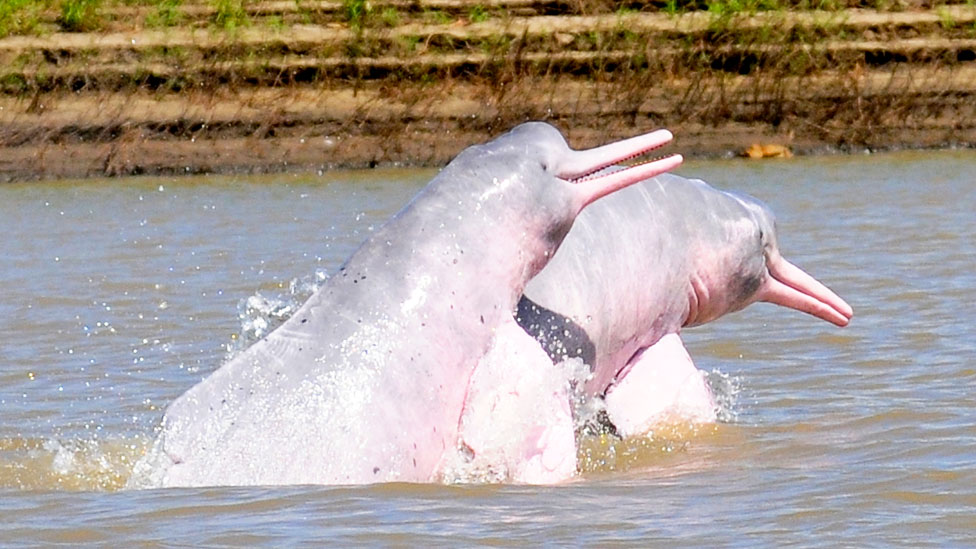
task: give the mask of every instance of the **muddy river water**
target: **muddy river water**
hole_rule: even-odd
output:
[[[124,490],[132,465],[151,443],[165,407],[324,278],[376,227],[402,206],[434,172],[391,170],[255,177],[143,178],[0,185],[0,537],[0,545],[95,542],[116,545],[280,545],[315,544],[586,545],[807,546],[972,545],[976,531],[976,153],[964,151],[805,158],[764,163],[729,161],[688,163],[678,173],[757,196],[777,212],[783,254],[830,286],[856,309],[853,323],[844,329],[764,303],[684,334],[690,353],[723,396],[723,421],[714,427],[669,429],[641,442],[584,441],[579,480],[561,486],[537,487],[485,484]]]

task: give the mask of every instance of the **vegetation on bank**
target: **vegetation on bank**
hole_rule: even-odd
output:
[[[708,71],[744,76],[761,71],[797,77],[821,70],[919,63],[959,64],[974,60],[976,33],[976,0],[947,1],[857,0],[659,0],[644,3],[627,0],[419,0],[266,1],[220,0],[185,2],[178,0],[6,0],[0,9],[0,37],[22,36],[21,42],[0,41],[0,87],[7,93],[86,88],[119,89],[129,86],[169,89],[219,84],[276,85],[335,80],[389,80],[426,83],[443,78],[488,78],[501,82],[527,74],[558,74],[617,80],[641,71],[681,76]],[[145,33],[129,43],[120,43],[120,33]]]
[[[884,12],[897,12],[963,5],[970,7],[976,6],[975,0],[608,0],[374,0],[339,0],[329,1],[307,0],[260,1],[248,0],[43,0],[4,0],[0,5],[0,36],[64,32],[88,32],[107,31],[133,25],[154,28],[174,27],[188,24],[230,31],[243,27],[262,25],[278,30],[293,24],[325,24],[342,21],[352,27],[379,26],[392,27],[417,18],[434,23],[448,23],[461,20],[477,24],[495,18],[531,15],[581,15],[643,13],[663,13],[673,16],[703,12],[717,19],[767,12],[815,11],[834,12],[852,9],[868,9]],[[951,13],[942,11],[943,25],[950,28],[958,26]],[[970,25],[970,31],[976,32],[976,27]]]
[[[550,119],[571,127],[621,135],[634,126],[669,126],[689,135],[774,135],[809,146],[874,147],[887,143],[910,145],[972,144],[976,130],[976,0],[88,0],[3,0],[0,4],[0,147],[41,147],[77,143],[169,142],[249,136],[309,138],[353,134],[392,143],[380,161],[416,161],[405,152],[418,133],[489,135],[528,118]],[[147,108],[146,97],[160,108]]]

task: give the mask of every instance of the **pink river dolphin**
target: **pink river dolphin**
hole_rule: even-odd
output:
[[[343,484],[397,481],[426,482],[439,479],[444,465],[457,450],[462,409],[472,373],[499,333],[515,334],[518,345],[539,345],[516,326],[513,313],[527,281],[545,266],[584,207],[602,197],[681,164],[678,154],[611,173],[600,170],[666,144],[672,137],[665,129],[585,151],[572,151],[556,129],[544,123],[528,123],[484,145],[469,147],[444,168],[407,206],[369,238],[289,320],[176,399],[165,411],[160,436],[134,470],[132,487],[220,485]]]
[[[523,350],[521,360],[534,366],[511,368],[512,346],[496,340],[502,359],[488,354],[473,376],[462,420],[461,438],[469,461],[482,459],[486,468],[502,472],[499,476],[520,482],[542,483],[563,480],[575,474],[576,460],[568,383],[575,383],[586,398],[605,398],[607,416],[621,436],[642,435],[667,416],[706,422],[715,420],[715,402],[702,374],[697,370],[678,336],[682,328],[701,325],[760,300],[799,310],[840,326],[846,326],[854,313],[849,305],[828,288],[782,257],[777,243],[774,216],[767,206],[748,196],[717,190],[704,182],[666,173],[617,192],[582,212],[551,262],[528,283],[518,307],[518,324],[540,342],[555,363],[576,357],[591,368],[582,373],[542,368],[543,360]],[[506,432],[506,437],[485,435]]]

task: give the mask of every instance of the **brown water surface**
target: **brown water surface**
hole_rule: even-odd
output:
[[[685,334],[691,354],[726,400],[724,422],[695,430],[679,427],[638,443],[589,438],[581,451],[582,478],[564,486],[533,487],[478,484],[457,486],[396,484],[361,487],[222,488],[136,491],[121,489],[138,458],[152,439],[166,404],[221,364],[224,356],[336,267],[375,227],[402,206],[433,173],[428,171],[339,172],[318,176],[98,180],[0,185],[0,535],[0,543],[73,544],[283,545],[310,544],[455,545],[624,544],[861,546],[903,544],[931,546],[968,545],[976,534],[976,319],[976,156],[971,152],[921,152],[753,163],[734,161],[688,164],[679,173],[760,197],[777,212],[783,253],[843,295],[857,311],[851,327],[841,330],[801,314],[762,304]]]

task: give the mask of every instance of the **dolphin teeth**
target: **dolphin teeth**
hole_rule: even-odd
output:
[[[673,140],[673,134],[664,128],[643,134],[586,150],[572,151],[567,157],[565,161],[560,161],[556,176],[571,182],[584,180],[606,168],[644,155],[669,143]]]
[[[677,156],[676,154],[665,155],[661,155],[629,165],[621,165],[620,163],[628,161],[642,156],[651,150],[655,150],[665,145],[661,145],[642,153],[637,153],[621,160],[617,163],[614,163],[597,168],[593,171],[569,180],[572,183],[581,183],[599,178],[619,171],[626,170],[646,165]]]

